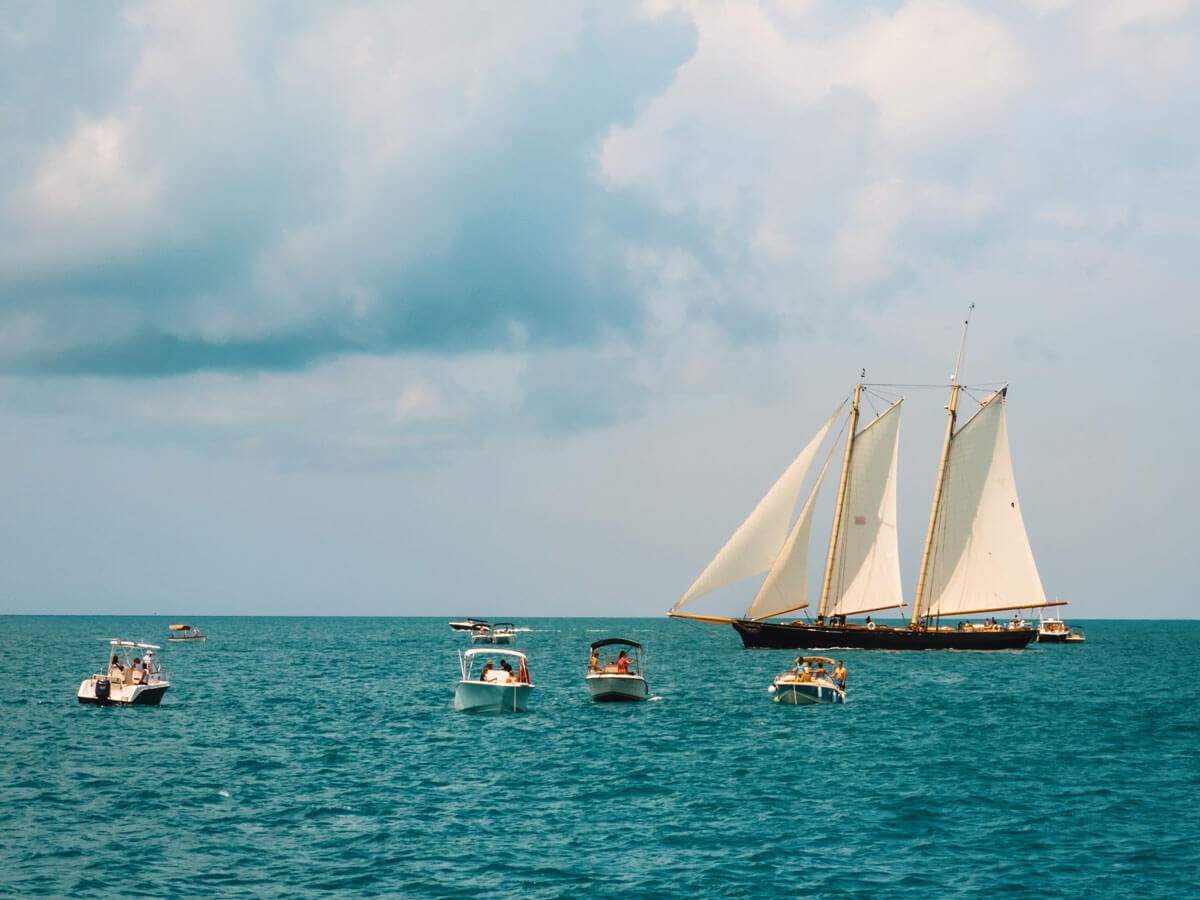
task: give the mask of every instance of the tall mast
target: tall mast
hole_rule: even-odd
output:
[[[859,412],[859,403],[862,386],[861,379],[855,388],[849,422],[847,440],[837,498],[818,617],[823,621],[826,612],[835,558],[835,552],[840,532],[848,475]]]
[[[946,469],[956,416],[957,399],[960,388],[958,379],[969,322],[970,311],[975,307],[973,302],[969,308],[967,317],[964,324],[954,372],[952,379],[950,399],[947,407],[948,417],[946,432],[933,498],[931,513],[922,559],[910,627],[915,627],[922,615],[921,602],[932,548],[937,517],[945,479]]]

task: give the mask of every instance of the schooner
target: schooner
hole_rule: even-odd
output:
[[[991,394],[957,431],[958,377],[967,328],[965,321],[948,404],[948,420],[911,618],[904,628],[871,622],[870,613],[904,606],[897,537],[896,467],[901,399],[858,430],[862,381],[855,385],[816,620],[768,621],[808,607],[808,550],[814,507],[834,451],[828,454],[793,524],[788,525],[807,472],[844,405],[824,424],[671,610],[670,616],[731,624],[750,648],[1008,649],[1025,647],[1036,635],[1036,629],[1019,622],[1009,626],[970,623],[957,617],[1060,605],[1046,600],[1017,500],[1005,420],[1006,385]],[[734,582],[764,572],[766,576],[743,617],[735,619],[678,612],[687,603]],[[865,621],[851,622],[848,617],[866,615]]]

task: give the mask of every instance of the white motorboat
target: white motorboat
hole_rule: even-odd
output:
[[[111,651],[106,657],[105,671],[91,676],[82,682],[76,697],[80,703],[95,705],[157,705],[169,687],[157,654],[161,647],[150,644],[112,639],[107,641]]]
[[[1042,643],[1083,643],[1086,639],[1082,633],[1074,630],[1069,625],[1059,618],[1049,617],[1044,617],[1039,620],[1037,642]]]
[[[490,648],[474,648],[459,652],[461,679],[456,688],[454,706],[456,710],[523,712],[534,686],[530,678],[525,654],[514,650],[497,650]],[[500,657],[500,663],[496,663],[496,657]],[[476,674],[476,664],[480,668]]]
[[[825,703],[846,703],[845,678],[839,682],[834,679],[833,674],[823,668],[827,664],[832,668],[835,664],[834,660],[825,657],[807,656],[797,658],[792,671],[777,676],[767,691],[773,695],[774,702],[792,705],[807,705]],[[819,666],[815,671],[810,667],[815,663]]]
[[[168,642],[196,641],[206,642],[207,636],[201,633],[199,629],[187,624],[174,624],[169,626],[169,630],[172,632],[168,638]]]
[[[587,682],[593,700],[600,702],[634,702],[646,699],[649,694],[648,687],[644,677],[644,665],[641,645],[628,639],[612,638],[592,643]],[[606,648],[620,648],[618,653],[606,653],[602,658],[601,651]]]
[[[505,645],[512,645],[515,635],[515,626],[508,622],[499,622],[490,626],[485,623],[476,626],[471,635],[472,644]]]
[[[467,631],[472,632],[480,628],[486,628],[490,627],[488,622],[484,620],[472,618],[467,618],[466,620],[456,621],[451,621],[449,624],[452,629],[458,631]]]

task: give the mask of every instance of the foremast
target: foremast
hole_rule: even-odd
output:
[[[920,568],[910,627],[916,627],[924,612],[921,605],[934,539],[939,509],[946,478],[947,464],[954,432],[957,403],[960,387],[958,379],[969,323],[970,311],[975,307],[972,302],[964,323],[954,371],[952,378],[946,430],[934,493],[930,518]]]
[[[861,379],[855,386],[847,432],[847,439],[840,479],[830,540],[818,617],[818,622],[823,622],[826,614],[837,548],[846,500],[846,491],[856,430],[859,416],[860,398],[863,385]]]

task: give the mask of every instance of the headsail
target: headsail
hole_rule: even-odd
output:
[[[672,607],[671,612],[697,598],[741,579],[767,571],[775,561],[786,538],[800,488],[819,447],[843,407],[843,403],[790,465],[678,602]]]
[[[914,616],[932,617],[1045,606],[1047,601],[1031,550],[1017,498],[1006,429],[1004,388],[985,401],[983,407],[952,437],[946,461],[946,473],[933,527],[928,563]]]
[[[829,568],[830,583],[825,612],[827,616],[850,615],[903,606],[897,534],[896,491],[898,434],[901,401],[897,401],[855,436],[849,467],[839,531],[831,551],[834,557]]]
[[[807,588],[807,560],[811,527],[816,500],[833,451],[830,452],[791,530],[746,614],[747,619],[761,619],[804,608],[808,605]]]

